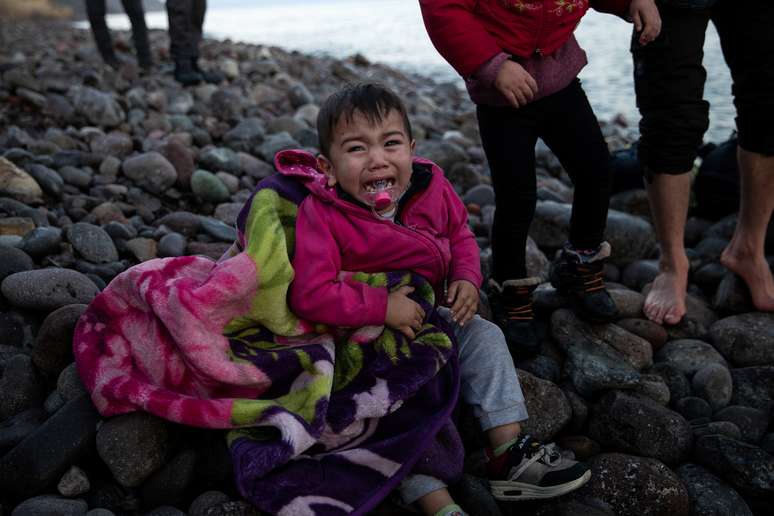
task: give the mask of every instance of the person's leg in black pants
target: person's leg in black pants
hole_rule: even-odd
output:
[[[686,293],[690,265],[684,246],[684,232],[690,200],[691,170],[704,134],[709,124],[708,112],[709,104],[703,98],[706,72],[702,65],[704,39],[710,13],[706,10],[680,8],[659,4],[663,28],[657,38],[644,47],[633,43],[634,81],[637,104],[641,114],[640,129],[639,159],[644,168],[652,221],[660,251],[659,270],[646,297],[643,309],[645,316],[658,324],[677,325],[686,312]]]
[[[193,58],[195,62],[199,57],[199,46],[201,42],[203,33],[203,26],[207,5],[206,0],[192,0],[191,19],[191,25],[194,32],[195,43],[194,48],[194,53]]]
[[[167,0],[166,4],[169,22],[170,48],[170,53],[175,63],[175,79],[184,85],[192,85],[197,84],[204,80],[211,83],[218,83],[223,81],[223,76],[216,72],[204,71],[198,67],[199,45],[202,38],[202,29],[207,5],[205,0]]]
[[[137,55],[138,62],[140,66],[146,69],[152,67],[152,60],[147,28],[144,15],[142,0],[122,0],[123,7],[131,23],[132,29],[132,35]]]
[[[603,241],[609,202],[611,179],[610,156],[608,148],[600,129],[598,121],[578,80],[556,94],[556,101],[546,106],[540,132],[540,136],[557,157],[574,184],[574,197],[569,237],[569,242],[575,249],[596,250]]]
[[[527,275],[525,257],[525,250],[529,228],[534,215],[536,200],[535,147],[538,136],[538,123],[534,111],[529,105],[521,108],[478,106],[478,117],[482,142],[490,167],[497,208],[495,212],[492,233],[493,263],[493,278],[498,284],[510,280],[524,279]]]
[[[550,276],[552,285],[570,296],[577,314],[590,322],[599,323],[610,322],[618,316],[618,308],[605,288],[603,276],[605,259],[610,256],[610,245],[603,242],[608,210],[611,180],[610,154],[596,118],[578,79],[562,90],[542,100],[547,100],[542,111],[540,136],[557,157],[574,184],[574,196],[568,242],[551,265]]]
[[[105,0],[86,0],[86,9],[92,32],[99,52],[104,62],[109,65],[115,68],[119,64],[113,49],[111,37],[105,20],[106,10]]]
[[[186,86],[199,84],[204,78],[193,67],[192,63],[198,53],[196,32],[192,25],[192,0],[167,0],[166,5],[168,20],[170,44],[170,54],[175,64],[174,76],[177,81]]]
[[[477,112],[482,142],[490,167],[497,208],[495,213],[492,231],[493,269],[490,299],[497,324],[502,328],[512,353],[519,359],[539,352],[540,345],[535,332],[532,308],[532,292],[541,279],[527,277],[525,251],[529,227],[534,216],[536,201],[535,152],[538,133],[539,110],[532,104],[519,109],[504,107],[478,106]]]
[[[207,7],[206,0],[192,0],[192,24],[196,41],[194,48],[194,55],[192,59],[192,65],[195,71],[199,73],[206,82],[213,84],[218,84],[226,79],[220,72],[213,70],[204,70],[200,68],[198,63],[199,55],[199,47],[202,39],[204,18]]]

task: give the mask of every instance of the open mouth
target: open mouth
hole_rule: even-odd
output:
[[[395,182],[394,178],[379,178],[365,183],[363,187],[365,191],[369,193],[373,193],[383,191],[388,189],[393,186]]]

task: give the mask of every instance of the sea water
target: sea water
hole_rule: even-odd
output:
[[[462,82],[435,50],[426,34],[417,0],[209,0],[204,29],[207,36],[222,39],[272,45],[313,54],[324,54],[342,58],[358,53],[375,62],[380,62],[408,71],[427,75],[436,80]],[[577,38],[588,55],[589,63],[580,75],[591,104],[600,120],[620,115],[634,127],[640,119],[634,98],[631,55],[629,49],[632,26],[615,16],[597,13],[592,10],[582,21],[576,32]],[[722,56],[718,36],[711,24],[706,36],[704,64],[708,71],[704,97],[711,102],[710,127],[705,137],[708,141],[726,140],[734,128],[734,111],[731,95],[731,80]],[[145,19],[151,28],[167,28],[166,12],[148,12]],[[128,19],[122,14],[109,16],[108,23],[112,28],[129,28]]]

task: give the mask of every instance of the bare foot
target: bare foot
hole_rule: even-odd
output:
[[[749,288],[754,307],[760,311],[770,312],[774,311],[774,280],[768,264],[763,256],[757,256],[753,253],[747,253],[733,247],[730,243],[721,256],[721,263],[727,268],[741,277]]]
[[[686,313],[686,295],[688,271],[687,257],[685,263],[675,267],[669,267],[661,266],[661,270],[654,280],[651,288],[644,302],[643,311],[647,318],[659,324],[677,325]]]

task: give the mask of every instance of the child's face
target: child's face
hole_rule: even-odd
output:
[[[343,116],[334,129],[328,158],[321,155],[318,159],[318,165],[328,178],[328,186],[339,184],[343,190],[361,202],[366,202],[368,192],[373,191],[375,182],[383,180],[396,187],[401,192],[407,188],[411,177],[413,151],[415,142],[409,139],[402,117],[398,111],[392,110],[379,123],[371,124],[368,119],[359,112],[355,112],[351,120],[346,120]],[[380,211],[388,211],[395,207],[393,203]]]

